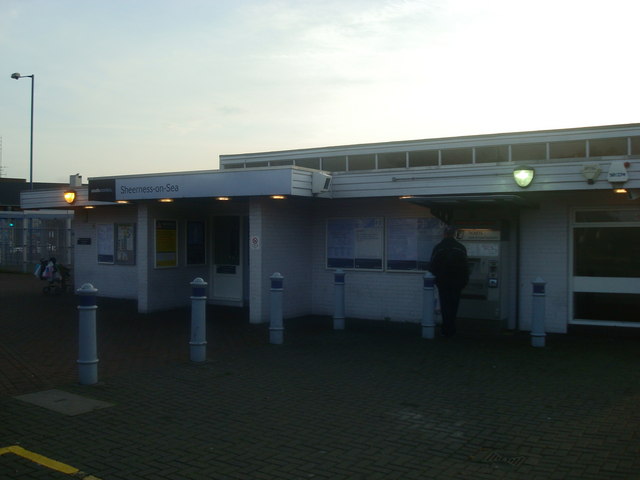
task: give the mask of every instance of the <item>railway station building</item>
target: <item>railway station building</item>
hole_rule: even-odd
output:
[[[546,289],[545,329],[549,332],[566,333],[572,325],[640,327],[640,124],[630,124],[324,147],[220,156],[220,169],[89,178],[86,185],[73,178],[73,187],[21,193],[23,209],[73,209],[74,279],[76,287],[88,282],[98,288],[100,296],[133,299],[142,313],[189,305],[190,281],[199,276],[208,283],[208,303],[246,308],[253,324],[269,320],[270,276],[277,271],[284,277],[284,317],[333,314],[334,273],[338,268],[345,272],[346,317],[411,322],[421,320],[423,279],[433,246],[441,239],[444,225],[455,225],[458,238],[467,247],[472,276],[463,293],[459,316],[516,330],[530,330],[533,281],[544,281]],[[70,203],[63,198],[64,192],[75,194]]]

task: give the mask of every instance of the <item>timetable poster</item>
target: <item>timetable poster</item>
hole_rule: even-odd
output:
[[[116,224],[116,263],[126,265],[135,265],[135,224]]]
[[[382,269],[383,245],[383,218],[338,218],[327,220],[327,268]]]
[[[155,267],[173,267],[177,266],[177,222],[174,220],[156,220],[155,233]]]
[[[387,220],[387,257],[386,266],[388,270],[411,271],[424,271],[428,269],[431,253],[434,246],[442,239],[443,224],[440,220],[432,218],[392,218]]]
[[[114,238],[114,224],[99,224],[97,227],[97,247],[98,253],[97,257],[98,263],[102,263],[113,264],[114,262],[115,245]]]

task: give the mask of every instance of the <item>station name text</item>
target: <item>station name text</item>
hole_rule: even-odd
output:
[[[127,186],[120,186],[120,194],[124,194],[128,195],[135,194],[142,194],[165,193],[174,193],[179,191],[179,185],[167,183],[163,185],[135,186],[131,187]]]

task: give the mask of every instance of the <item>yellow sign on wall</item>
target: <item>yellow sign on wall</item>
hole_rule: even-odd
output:
[[[174,220],[156,220],[155,231],[155,267],[173,267],[177,266],[177,222]]]

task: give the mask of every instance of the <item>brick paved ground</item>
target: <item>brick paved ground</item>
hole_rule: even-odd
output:
[[[70,417],[28,404],[7,395],[0,396],[0,446],[17,445],[77,467],[104,480],[161,479],[494,479],[640,479],[640,341],[635,337],[549,336],[545,349],[532,349],[525,335],[467,333],[451,340],[420,340],[418,326],[349,321],[346,332],[332,332],[328,319],[301,319],[288,322],[284,346],[269,346],[265,327],[227,322],[209,349],[209,360],[203,364],[189,364],[186,350],[166,344],[165,334],[149,322],[139,327],[138,340],[127,343],[128,333],[102,332],[128,346],[101,353],[101,369],[108,369],[105,358],[139,358],[129,349],[151,328],[157,342],[142,342],[154,362],[131,362],[130,368],[118,367],[97,386],[82,387],[70,382],[54,385],[70,392],[116,404],[112,407]],[[0,456],[0,478],[61,478],[15,460]],[[19,361],[28,342],[3,346]],[[2,306],[0,345],[6,343],[6,306]],[[24,382],[27,387],[39,386],[41,370],[27,365],[37,378]],[[36,308],[34,299],[22,304],[25,310]],[[114,324],[122,331],[128,322]],[[41,348],[51,348],[43,338]],[[22,316],[25,330],[30,322]],[[173,332],[184,337],[184,329]]]

